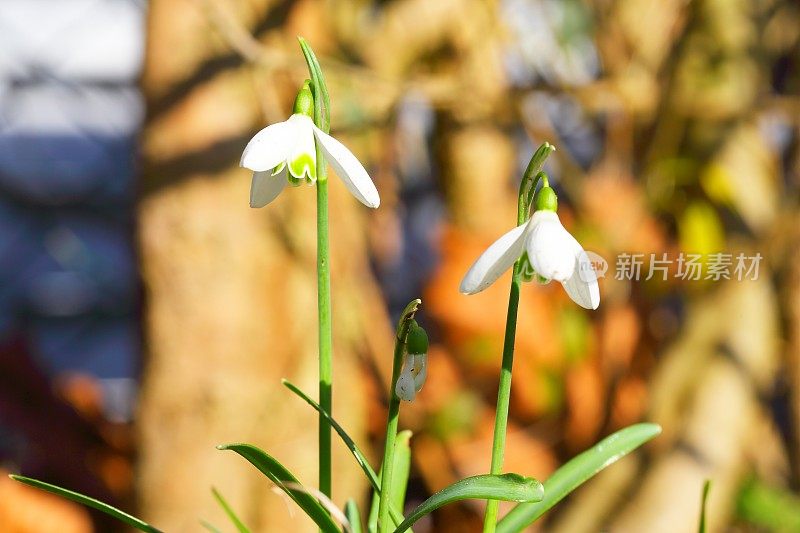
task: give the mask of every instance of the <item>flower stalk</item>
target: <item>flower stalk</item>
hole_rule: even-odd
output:
[[[319,403],[323,411],[333,416],[332,386],[333,374],[332,351],[332,332],[330,278],[330,255],[328,205],[328,186],[326,160],[321,146],[318,141],[315,145],[316,154],[317,230],[317,264],[319,348]],[[314,124],[325,133],[329,133],[330,125],[329,109],[330,103],[328,92],[319,64],[313,52],[304,39],[300,38],[300,45],[308,65],[313,93],[313,116]],[[327,498],[332,496],[332,454],[331,450],[332,428],[326,417],[320,415],[318,425],[319,489]]]
[[[421,299],[415,299],[407,305],[399,320],[396,333],[392,376],[389,391],[389,405],[384,453],[382,465],[381,488],[380,493],[378,523],[378,533],[385,533],[390,531],[393,526],[390,522],[390,489],[392,485],[395,444],[397,436],[400,403],[401,399],[396,392],[397,383],[402,371],[407,339],[414,317],[421,303]]]
[[[519,257],[513,266],[512,277],[509,298],[500,376],[498,390],[490,472],[492,474],[500,474],[503,468],[514,355],[514,349],[522,271],[523,257]],[[548,143],[544,143],[532,156],[521,182],[518,199],[517,226],[522,225],[527,220],[542,166],[554,147]],[[484,533],[495,533],[499,504],[499,500],[488,500],[484,518]]]

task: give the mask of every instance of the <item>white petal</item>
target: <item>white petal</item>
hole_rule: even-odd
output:
[[[546,278],[563,282],[571,277],[575,269],[577,255],[582,251],[582,247],[562,225],[556,213],[549,211],[536,211],[531,219],[531,230],[527,245],[528,256],[531,264],[537,273]]]
[[[396,396],[402,400],[408,401],[410,402],[414,400],[416,393],[414,380],[410,373],[411,372],[404,371],[398,378],[395,389]]]
[[[414,372],[412,372],[414,383],[414,388],[417,393],[422,389],[427,377],[427,354],[418,354],[414,356]]]
[[[460,292],[464,294],[475,294],[485,289],[500,277],[522,255],[527,237],[530,224],[526,223],[513,229],[502,236],[489,247],[474,263],[464,277],[460,286]]]
[[[259,172],[271,170],[286,160],[290,150],[294,144],[295,124],[291,118],[286,121],[270,125],[258,132],[249,142],[245,148],[240,161],[240,166]]]
[[[250,206],[253,208],[259,208],[265,206],[276,198],[283,190],[287,183],[287,169],[285,165],[278,173],[273,174],[274,171],[254,172],[251,186],[250,197]]]
[[[562,283],[565,290],[572,300],[586,309],[597,309],[600,302],[600,294],[596,274],[592,266],[589,258],[585,251],[581,251],[576,260],[576,267],[571,277]]]
[[[361,202],[368,207],[377,208],[381,202],[377,189],[361,163],[344,145],[315,126],[314,133],[331,165],[350,192]]]
[[[310,182],[316,181],[316,149],[313,132],[313,121],[305,115],[295,114],[289,120],[293,122],[295,130],[294,144],[290,149],[287,159],[287,163],[289,167],[289,172],[296,178],[301,179],[308,177]]]

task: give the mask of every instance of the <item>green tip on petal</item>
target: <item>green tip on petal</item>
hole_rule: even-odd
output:
[[[545,186],[537,193],[535,203],[535,209],[540,210],[556,212],[558,203],[557,200],[557,196],[554,190],[550,186]]]

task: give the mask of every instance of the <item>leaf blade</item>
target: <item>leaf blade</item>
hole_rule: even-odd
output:
[[[284,483],[288,483],[301,486],[299,480],[277,460],[262,450],[252,445],[243,443],[230,444],[217,446],[217,449],[233,451],[244,458],[264,474],[288,495],[325,533],[340,533],[337,525],[325,509],[316,498],[305,492],[287,487]]]
[[[500,475],[481,475],[469,477],[459,481],[434,494],[409,514],[405,521],[397,527],[394,533],[402,533],[423,516],[446,504],[465,499],[493,499],[507,501],[528,502],[541,500],[544,496],[544,489],[540,482],[532,478],[526,478],[517,474],[502,474]]]
[[[518,505],[497,523],[497,533],[509,533],[521,531],[540,517],[573,490],[600,471],[661,433],[661,427],[656,424],[642,423],[627,427],[611,435],[566,463],[544,482],[544,499],[536,503],[526,503]]]
[[[290,381],[283,379],[281,383],[292,392],[307,403],[329,422],[333,428],[348,448],[367,477],[374,490],[379,494],[380,492],[380,482],[378,476],[370,465],[366,457],[353,440],[339,423],[316,402]],[[390,514],[395,525],[401,523],[403,519],[401,511],[393,505],[390,509]]]
[[[28,477],[10,474],[11,479],[24,484],[56,495],[102,512],[128,525],[146,533],[164,533],[144,521],[114,507],[98,500],[74,491]]]
[[[236,514],[221,494],[216,488],[212,487],[212,495],[234,525],[239,533],[250,533],[250,531]]]

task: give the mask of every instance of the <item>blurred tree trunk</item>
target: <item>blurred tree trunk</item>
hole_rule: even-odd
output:
[[[272,490],[271,483],[240,457],[213,449],[217,444],[241,440],[258,445],[283,462],[308,486],[317,486],[317,427],[315,413],[279,384],[285,376],[316,398],[317,383],[315,194],[310,187],[290,188],[266,209],[254,210],[247,205],[251,174],[235,165],[249,137],[267,122],[286,118],[297,85],[306,77],[294,35],[302,32],[321,52],[328,41],[315,24],[293,27],[309,3],[227,2],[222,5],[262,38],[276,44],[268,50],[291,59],[291,69],[279,64],[277,70],[249,66],[225,44],[209,22],[213,4],[188,0],[154,0],[150,5],[150,39],[144,82],[149,104],[149,120],[143,140],[145,163],[143,194],[139,212],[142,270],[147,293],[146,330],[149,346],[139,414],[140,448],[138,495],[144,516],[168,532],[197,531],[200,518],[224,528],[226,520],[211,498],[210,488],[216,485],[253,531],[315,530],[293,503]],[[391,335],[383,306],[369,270],[364,233],[370,214],[350,197],[335,177],[331,179],[331,224],[335,362],[335,415],[358,442],[364,435],[365,399],[356,356],[381,351],[390,359]],[[343,506],[344,497],[364,494],[364,482],[344,447],[336,443],[334,461],[334,502]]]

